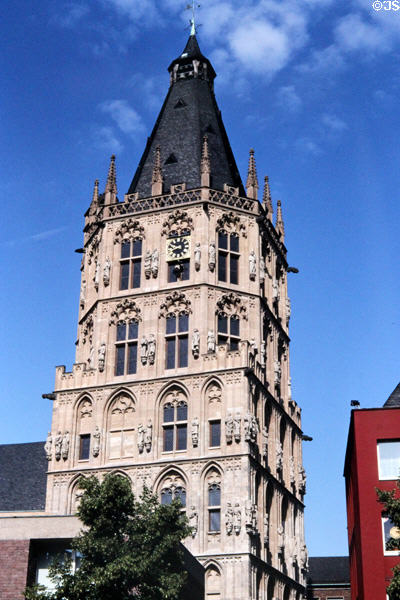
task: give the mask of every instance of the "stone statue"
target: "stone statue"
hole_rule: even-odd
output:
[[[62,443],[63,438],[61,432],[62,431],[59,431],[56,436],[54,440],[55,450],[55,457],[57,461],[59,461],[61,457],[61,453]]]
[[[275,359],[274,364],[274,380],[275,384],[279,384],[281,381],[281,366],[279,361]]]
[[[257,418],[253,415],[251,419],[250,426],[250,438],[253,443],[256,443],[257,439],[257,435],[259,431],[259,427],[258,423]]]
[[[262,368],[265,368],[266,364],[266,343],[267,342],[263,341],[261,343],[261,350],[260,354],[261,364]]]
[[[257,513],[256,506],[250,502],[251,501],[247,499],[245,509],[245,518],[246,516],[245,522],[246,532],[249,534],[255,534],[257,530]]]
[[[290,484],[293,485],[295,484],[295,468],[294,457],[292,456],[290,456],[289,461],[289,472]]]
[[[266,548],[269,544],[269,516],[267,513],[264,517],[264,546],[266,546]]]
[[[84,308],[86,299],[86,280],[83,279],[82,281],[80,293],[80,307],[83,308]]]
[[[234,438],[236,442],[240,442],[241,436],[241,417],[239,412],[237,412],[235,417],[233,421],[233,428]]]
[[[48,432],[48,433],[45,444],[44,443],[44,448],[47,460],[50,461],[52,457],[52,437],[51,432]]]
[[[88,360],[88,364],[91,369],[94,369],[94,354],[95,350],[93,344],[90,348]]]
[[[151,275],[152,259],[152,254],[150,250],[147,250],[145,255],[144,262],[144,271],[146,279],[149,279]]]
[[[278,554],[283,555],[284,549],[284,530],[282,526],[283,525],[279,525],[277,529],[278,539]]]
[[[255,338],[253,338],[250,340],[250,344],[251,352],[254,352],[252,353],[257,354],[258,351],[256,342]]]
[[[200,351],[200,334],[198,329],[196,328],[193,333],[192,340],[192,351],[194,358],[198,358]]]
[[[289,323],[291,315],[291,303],[290,298],[287,298],[286,301],[286,323],[288,327]]]
[[[152,254],[151,261],[151,269],[153,277],[154,278],[158,277],[159,265],[159,253],[157,249],[155,249]]]
[[[304,570],[308,570],[308,552],[307,548],[305,544],[303,544],[300,549],[300,555],[299,560],[301,569]]]
[[[266,426],[264,426],[262,430],[263,438],[262,454],[265,461],[268,462],[268,449],[269,435],[268,430]]]
[[[246,415],[244,417],[244,438],[246,442],[250,442],[251,441],[250,432],[250,427],[252,416],[250,413],[246,413]]]
[[[139,424],[138,429],[138,438],[137,442],[139,453],[142,453],[144,448],[144,442],[145,430],[142,424]]]
[[[194,539],[198,531],[198,513],[193,505],[191,508],[191,512],[188,516],[189,524],[192,530],[191,535]]]
[[[276,471],[281,472],[283,468],[283,449],[282,444],[278,439],[276,442]]]
[[[150,334],[149,336],[147,349],[147,353],[148,361],[150,365],[153,365],[155,361],[156,347],[156,342],[154,334]]]
[[[306,472],[303,466],[299,465],[299,470],[298,487],[300,494],[305,495],[306,493]]]
[[[291,400],[292,400],[292,381],[290,376],[289,375],[288,382],[288,399]]]
[[[208,331],[207,340],[207,352],[210,353],[214,353],[215,351],[216,346],[215,335],[213,331],[211,330]]]
[[[151,420],[149,418],[148,422],[147,427],[145,431],[144,438],[144,445],[146,449],[147,452],[150,452],[152,444],[152,428],[153,428]]]
[[[93,280],[95,289],[98,290],[99,286],[100,274],[100,263],[97,261],[96,260],[95,272]]]
[[[256,256],[254,250],[252,250],[249,255],[249,275],[251,280],[254,281],[256,277],[256,271],[257,273],[256,266]]]
[[[195,246],[194,253],[194,262],[195,270],[198,271],[200,270],[201,262],[201,245],[198,241]]]
[[[215,242],[211,242],[209,246],[209,268],[211,272],[213,272],[215,268],[216,260],[216,251]]]
[[[110,282],[111,262],[109,258],[110,257],[107,257],[103,268],[103,282],[104,286],[108,286]]]
[[[242,519],[241,515],[241,511],[239,503],[235,503],[234,518],[234,522],[233,520],[234,526],[234,530],[236,535],[239,535],[241,530],[241,523]]]
[[[234,421],[231,413],[228,413],[227,417],[225,419],[225,430],[226,440],[227,444],[231,444],[233,439]]]
[[[97,425],[93,434],[93,442],[92,451],[93,457],[97,457],[99,455],[100,449],[101,433],[98,426]]]
[[[144,337],[146,336],[142,336],[141,343],[141,352],[140,350],[141,361],[142,365],[146,365],[147,361],[148,347],[148,343],[146,338]]]
[[[105,362],[106,348],[106,344],[103,342],[100,346],[99,350],[98,351],[98,367],[100,372],[104,372]]]
[[[279,293],[278,282],[274,277],[272,284],[272,297],[274,302],[279,300]]]
[[[70,436],[68,431],[66,431],[63,436],[62,438],[61,449],[61,453],[63,460],[67,460],[69,452],[70,442]]]
[[[265,261],[264,257],[261,254],[259,262],[259,271],[260,283],[263,283],[265,279],[266,270]]]
[[[233,527],[234,513],[230,502],[227,503],[227,508],[225,518],[225,523],[226,531],[227,535],[231,535],[233,531]]]
[[[192,443],[193,447],[197,447],[198,446],[199,438],[199,421],[198,417],[195,417],[192,421],[191,431]]]

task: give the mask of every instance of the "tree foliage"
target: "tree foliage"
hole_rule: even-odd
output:
[[[186,517],[182,515],[180,501],[175,501],[170,505],[161,505],[153,494],[145,488],[139,500],[135,500],[129,481],[119,475],[107,474],[101,483],[96,477],[81,478],[80,486],[84,491],[77,514],[84,527],[72,543],[72,548],[82,555],[80,568],[73,574],[70,559],[57,560],[50,569],[50,575],[57,588],[50,593],[36,587],[27,589],[24,596],[28,600],[130,600],[177,600],[186,580],[180,541],[190,534]]]
[[[388,517],[393,522],[394,526],[400,529],[400,500],[398,492],[400,489],[400,478],[396,483],[397,489],[395,489],[388,491],[376,489],[378,500],[384,507],[384,515]],[[394,567],[392,579],[387,589],[389,600],[400,600],[400,564]],[[390,537],[386,544],[386,550],[400,550],[400,539]]]

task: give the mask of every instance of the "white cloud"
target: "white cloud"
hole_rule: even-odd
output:
[[[278,90],[277,95],[277,101],[280,106],[291,112],[297,112],[301,108],[302,102],[300,97],[297,93],[293,84],[288,86],[283,86]]]
[[[115,153],[122,152],[123,146],[117,137],[113,128],[108,126],[101,126],[94,130],[94,140],[97,146],[108,151],[108,152]]]
[[[320,50],[313,51],[309,59],[297,66],[297,69],[304,74],[312,74],[320,76],[326,75],[330,76],[337,71],[345,66],[345,60],[343,54],[337,45],[333,44]]]
[[[377,50],[381,52],[389,49],[388,45],[390,41],[389,37],[383,28],[379,26],[366,21],[360,14],[355,13],[346,15],[338,24],[335,29],[335,38],[338,45],[343,51],[375,51]]]
[[[113,7],[121,14],[129,17],[132,21],[137,23],[140,20],[146,22],[153,22],[158,20],[159,13],[153,0],[102,0],[104,5]]]
[[[72,28],[88,14],[90,9],[86,4],[69,3],[64,5],[61,12],[54,14],[51,20],[58,25],[62,27],[68,28]]]
[[[325,127],[332,132],[338,133],[343,131],[348,128],[346,123],[341,119],[335,115],[326,113],[322,115],[322,122]]]
[[[302,137],[297,140],[296,145],[299,150],[305,153],[312,154],[310,155],[317,156],[323,153],[319,145],[309,137]]]
[[[116,99],[103,102],[100,106],[100,109],[105,113],[109,114],[122,132],[126,134],[134,135],[143,133],[145,129],[143,121],[141,117],[136,110],[131,107],[126,100],[120,100]]]

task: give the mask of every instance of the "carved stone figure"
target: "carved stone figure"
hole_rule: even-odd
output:
[[[194,539],[198,531],[198,513],[193,505],[191,508],[191,513],[188,515],[189,525],[192,529],[191,535]]]
[[[98,426],[96,426],[95,430],[92,437],[93,437],[93,442],[92,451],[93,457],[97,457],[98,456],[100,451],[101,433]]]
[[[152,254],[151,261],[151,269],[153,277],[154,278],[158,277],[159,265],[159,253],[157,249],[155,249]]]
[[[154,364],[156,351],[156,342],[154,334],[150,334],[149,336],[147,350],[147,355],[149,364],[152,365]]]
[[[70,442],[70,436],[68,431],[66,431],[63,436],[62,438],[61,449],[61,453],[63,460],[67,460],[69,452]]]
[[[254,250],[252,250],[249,255],[249,275],[251,280],[253,281],[255,280],[257,271],[256,266],[256,256]]]
[[[231,503],[227,502],[227,508],[225,518],[225,523],[226,531],[227,535],[231,535],[233,531],[234,512],[232,508]]]
[[[106,344],[103,342],[100,346],[99,350],[98,351],[98,367],[100,372],[104,372],[105,362],[106,348]]]
[[[256,338],[252,338],[250,341],[250,347],[252,353],[257,354],[258,351],[257,346],[255,339]]]
[[[289,472],[290,484],[293,485],[295,484],[295,468],[294,457],[292,456],[290,456],[289,461]]]
[[[214,353],[216,345],[215,336],[214,332],[211,330],[208,331],[207,340],[207,352],[210,353]]]
[[[281,381],[281,366],[279,361],[275,359],[274,364],[274,380],[275,384],[279,384]]]
[[[193,447],[197,447],[198,446],[199,438],[199,421],[198,417],[196,417],[192,420],[191,433],[192,443]]]
[[[288,382],[288,397],[289,401],[292,400],[292,381],[290,376],[289,375]]]
[[[303,544],[300,549],[300,554],[299,558],[300,566],[302,570],[308,570],[308,552],[307,548],[305,544]]]
[[[146,279],[149,279],[151,275],[152,259],[152,254],[150,250],[147,250],[145,255],[144,262],[144,271]]]
[[[215,242],[211,242],[209,246],[209,254],[208,258],[209,268],[211,272],[213,272],[215,268],[216,260],[216,251]]]
[[[147,452],[150,452],[152,444],[152,431],[153,427],[150,419],[147,424],[147,427],[145,431],[144,438],[144,445],[146,449]]]
[[[138,433],[137,442],[139,453],[142,453],[144,448],[144,444],[145,430],[142,424],[139,424],[138,429]]]
[[[54,440],[55,450],[55,457],[57,461],[59,461],[61,457],[62,446],[62,442],[63,438],[61,432],[62,431],[59,431],[56,436]]]
[[[198,241],[195,246],[194,253],[194,262],[195,270],[198,271],[200,270],[201,262],[201,245]]]
[[[50,461],[52,457],[52,437],[51,432],[48,432],[48,433],[45,444],[44,443],[44,448],[47,460]]]
[[[247,413],[244,417],[244,438],[246,442],[250,442],[251,441],[250,432],[251,421],[252,415],[249,413]]]
[[[257,510],[255,505],[250,502],[251,501],[247,499],[245,509],[245,522],[246,532],[251,535],[257,533]]]
[[[83,308],[84,308],[86,299],[86,280],[82,280],[81,288],[80,293],[80,307]]]
[[[233,421],[233,428],[234,438],[236,442],[240,442],[241,436],[241,417],[239,412],[237,412],[235,417]]]
[[[103,282],[104,286],[108,286],[110,282],[111,262],[109,258],[110,257],[107,257],[103,268]]]
[[[94,369],[94,354],[95,350],[94,349],[94,345],[90,346],[89,356],[87,362],[89,366],[89,368]]]
[[[299,469],[298,488],[301,495],[302,493],[302,495],[306,494],[306,472],[303,466],[299,465]]]
[[[147,361],[148,349],[148,342],[144,335],[143,337],[142,335],[141,344],[141,349],[140,353],[142,365],[146,365]]]
[[[262,341],[261,345],[261,349],[260,356],[261,364],[262,368],[265,368],[266,364],[266,342],[264,341]]]
[[[269,516],[267,513],[264,517],[264,546],[267,547],[268,547],[269,543]]]
[[[234,518],[234,522],[233,520],[234,526],[234,530],[236,535],[239,535],[241,530],[241,523],[242,519],[241,515],[241,511],[239,503],[235,503]]]
[[[282,444],[278,439],[276,442],[276,471],[281,472],[283,468],[283,449]]]
[[[263,256],[261,254],[259,262],[259,271],[260,283],[263,283],[265,279],[266,271],[265,260]]]
[[[284,530],[282,526],[283,525],[279,525],[277,529],[278,539],[278,554],[283,555],[284,551]]]
[[[265,461],[268,462],[268,448],[269,434],[266,426],[264,426],[262,430],[263,437],[262,454]]]
[[[286,323],[288,327],[289,323],[291,315],[291,303],[290,298],[287,298],[286,301]]]
[[[278,301],[279,299],[279,291],[278,282],[274,277],[272,284],[272,298],[274,302]]]
[[[200,334],[198,329],[197,328],[193,330],[192,343],[192,351],[194,358],[198,358],[200,351]]]
[[[98,290],[100,277],[100,263],[97,261],[96,260],[95,272],[93,280],[95,289]]]
[[[225,419],[225,430],[226,440],[227,444],[231,444],[233,440],[234,422],[233,418],[231,413],[228,413],[227,417]]]

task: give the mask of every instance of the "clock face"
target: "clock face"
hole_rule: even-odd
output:
[[[190,236],[181,236],[179,237],[175,237],[167,240],[166,244],[166,249],[167,261],[178,260],[190,257]]]

